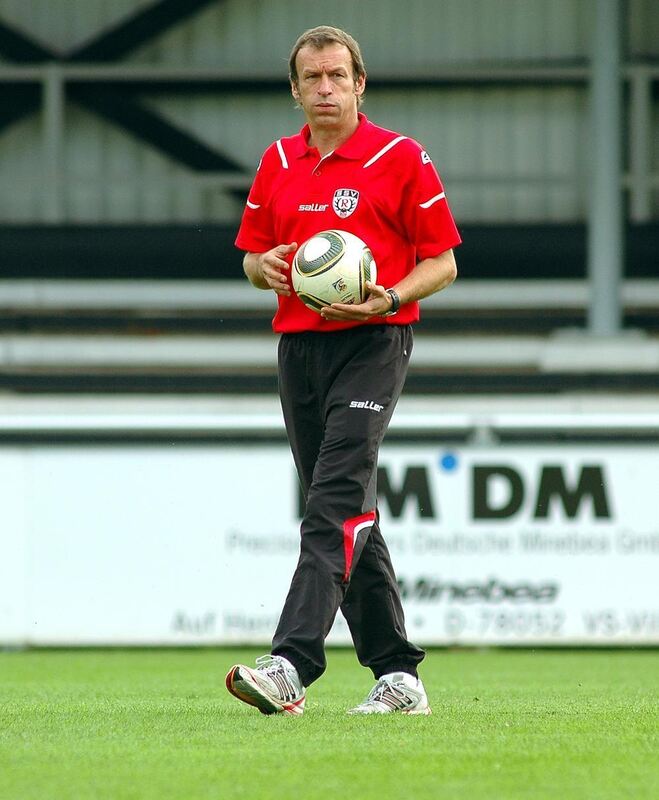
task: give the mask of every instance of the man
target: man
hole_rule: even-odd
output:
[[[426,152],[415,141],[372,124],[358,109],[366,86],[366,73],[358,44],[348,33],[323,25],[303,33],[294,46],[289,61],[292,94],[308,121],[300,134],[278,140],[265,151],[248,199],[236,243],[245,252],[244,270],[252,285],[279,295],[273,327],[279,334],[279,385],[285,424],[306,504],[302,521],[300,556],[269,655],[258,659],[256,669],[236,664],[227,675],[227,689],[238,698],[265,713],[303,714],[307,686],[320,677],[326,666],[324,644],[339,607],[347,621],[360,663],[372,670],[377,683],[365,701],[348,712],[359,714],[383,713],[430,714],[428,699],[416,669],[425,652],[407,640],[399,592],[387,547],[380,532],[376,495],[377,454],[405,379],[412,346],[412,325],[419,317],[418,300],[450,285],[457,273],[452,248],[460,242],[438,175]],[[365,303],[354,305],[333,304],[317,313],[306,308],[291,290],[290,263],[297,247],[313,234],[332,228],[346,230],[362,238],[373,251],[380,284],[367,284],[370,294]]]

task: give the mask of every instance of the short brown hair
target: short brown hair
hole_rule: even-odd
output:
[[[301,34],[295,43],[289,57],[289,77],[292,83],[297,86],[299,77],[296,66],[296,58],[300,50],[307,45],[317,49],[321,49],[330,44],[340,44],[345,46],[350,52],[352,63],[354,81],[366,76],[366,71],[359,45],[355,39],[348,33],[340,29],[330,26],[318,26],[308,30]],[[361,95],[357,101],[361,103]]]

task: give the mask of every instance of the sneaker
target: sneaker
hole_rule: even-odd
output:
[[[431,714],[426,693],[422,681],[406,673],[399,672],[382,675],[364,702],[348,711],[348,714],[383,714],[395,712],[411,715],[427,715]]]
[[[244,665],[234,665],[226,676],[226,684],[228,691],[240,700],[255,707],[262,713],[267,715],[279,713],[295,715],[302,715],[305,703],[305,689],[294,666],[284,657],[267,655],[256,659],[257,668],[253,669]]]

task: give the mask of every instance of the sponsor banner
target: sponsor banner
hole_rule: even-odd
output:
[[[2,500],[0,507],[0,645],[9,646],[19,645],[25,641],[27,626],[27,613],[28,599],[26,594],[28,562],[28,544],[26,535],[27,519],[30,510],[26,503],[27,469],[28,465],[19,448],[4,448],[0,453],[0,496]]]
[[[267,643],[273,633],[297,558],[301,502],[291,457],[285,444],[72,446],[0,449],[0,475],[4,475],[1,544],[4,582],[0,591],[0,641],[40,644],[120,644]],[[659,644],[659,528],[656,497],[659,453],[657,446],[507,446],[449,449],[431,442],[423,445],[389,444],[382,448],[378,478],[381,523],[401,585],[410,638],[423,644]],[[346,625],[339,616],[329,639],[336,644],[350,641]]]
[[[383,460],[383,518],[399,532],[395,542],[397,567],[412,636],[430,642],[456,642],[473,644],[659,642],[659,594],[655,577],[659,572],[659,529],[653,511],[653,486],[659,473],[659,453],[649,448],[541,447],[502,447],[487,450],[463,449],[455,451],[426,448],[394,449]]]

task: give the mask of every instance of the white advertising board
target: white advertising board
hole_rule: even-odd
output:
[[[269,643],[297,559],[299,522],[297,481],[286,444],[240,444],[71,445],[6,447],[0,450],[3,504],[0,537],[0,643],[45,645]],[[659,644],[659,448],[655,445],[509,445],[447,448],[429,438],[425,444],[390,443],[382,448],[379,477],[381,523],[401,584],[410,638],[421,644]],[[350,639],[340,616],[328,640],[338,644]]]

